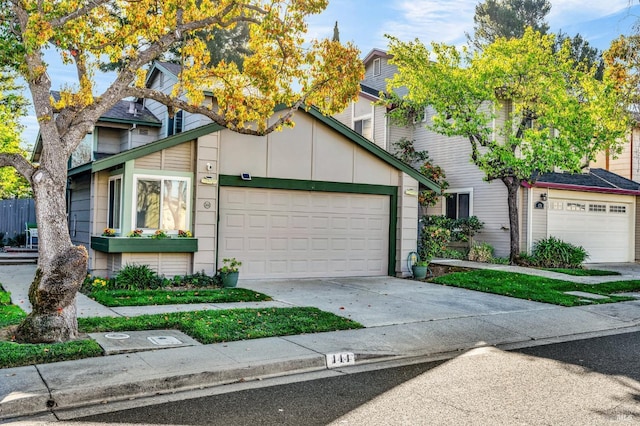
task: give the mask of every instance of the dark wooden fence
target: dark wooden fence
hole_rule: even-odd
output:
[[[25,222],[36,223],[34,199],[10,199],[8,200],[0,200],[0,233],[4,233],[5,243],[9,238],[14,238],[25,232]]]

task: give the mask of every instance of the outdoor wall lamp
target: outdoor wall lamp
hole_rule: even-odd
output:
[[[540,195],[540,199],[543,201],[547,201],[547,193],[543,193]]]

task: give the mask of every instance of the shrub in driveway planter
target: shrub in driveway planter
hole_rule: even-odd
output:
[[[154,271],[146,265],[127,264],[126,266],[119,271],[115,278],[112,289],[134,290],[141,289],[156,289],[162,287],[165,283],[163,277],[161,277]]]
[[[538,241],[534,246],[532,253],[536,266],[547,268],[579,268],[589,255],[584,248],[580,246],[575,246],[552,236],[548,238]]]
[[[481,243],[475,244],[471,247],[468,257],[469,261],[484,262],[489,262],[493,259],[493,255],[494,249],[490,244],[486,243]]]

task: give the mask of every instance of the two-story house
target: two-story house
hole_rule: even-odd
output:
[[[636,251],[640,238],[636,238],[637,226],[636,198],[640,193],[640,185],[624,177],[601,168],[593,168],[581,174],[553,173],[540,176],[533,186],[522,186],[519,196],[519,215],[521,250],[529,252],[536,241],[551,236],[582,246],[589,252],[589,262],[628,262],[640,258],[640,252]],[[433,132],[427,128],[433,114],[428,108],[421,119],[408,126],[394,125],[387,116],[386,107],[375,103],[386,89],[386,82],[398,69],[389,62],[390,56],[384,50],[374,49],[364,59],[366,70],[358,100],[335,118],[388,151],[393,151],[393,144],[403,138],[413,140],[416,150],[427,150],[434,164],[443,168],[449,183],[448,196],[423,213],[458,218],[474,215],[486,224],[476,239],[491,244],[495,249],[496,256],[509,256],[509,225],[505,186],[500,181],[488,182],[483,180],[484,175],[470,160],[471,148],[468,140],[458,137],[447,137]],[[505,120],[509,111],[505,109],[495,120]]]
[[[416,249],[418,211],[415,194],[420,184],[437,190],[435,184],[370,141],[333,118],[324,116],[315,109],[301,110],[294,115],[295,127],[261,137],[242,135],[220,127],[202,116],[179,111],[171,118],[165,106],[149,99],[122,101],[103,117],[72,159],[69,172],[69,228],[74,243],[85,245],[89,250],[89,269],[97,275],[112,276],[127,263],[145,264],[168,276],[204,271],[212,275],[225,257],[242,260],[241,278],[364,276],[407,274],[406,257]],[[180,66],[156,62],[148,72],[147,86],[168,93],[179,78]],[[170,238],[150,238],[159,230],[163,230]],[[179,231],[192,231],[193,238],[179,238]],[[104,228],[115,229],[116,236],[102,236]],[[133,231],[141,232],[143,237],[128,237]],[[39,158],[37,146],[33,159]],[[215,101],[209,95],[205,102]]]

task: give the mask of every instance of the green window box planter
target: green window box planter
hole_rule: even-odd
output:
[[[108,253],[156,253],[160,252],[173,253],[198,252],[198,242],[197,238],[172,238],[156,239],[144,237],[140,238],[92,236],[91,239],[91,248],[97,251]]]

